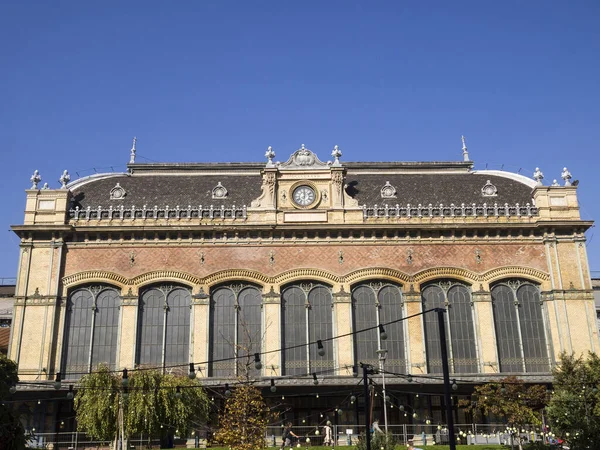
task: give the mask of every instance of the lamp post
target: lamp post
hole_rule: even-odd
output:
[[[454,427],[453,414],[451,402],[451,387],[449,375],[449,369],[447,349],[447,343],[445,329],[444,314],[446,310],[442,308],[436,308],[435,310],[438,316],[439,333],[441,350],[441,356],[443,372],[444,395],[446,406],[447,422],[448,426],[450,450],[456,450],[456,441]]]
[[[381,349],[377,351],[379,358],[379,365],[380,371],[382,375],[383,399],[384,426],[385,432],[387,436],[388,431],[387,408],[387,404],[386,406],[387,401],[385,379],[385,375],[384,366],[386,358],[387,353],[387,349]]]

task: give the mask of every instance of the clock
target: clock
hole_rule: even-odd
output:
[[[306,207],[314,203],[316,199],[316,194],[313,188],[306,185],[302,185],[294,189],[292,196],[294,202],[298,205],[302,207]]]

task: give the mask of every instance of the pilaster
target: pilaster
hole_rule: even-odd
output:
[[[350,368],[354,365],[353,337],[350,333],[356,330],[352,330],[352,318],[351,295],[349,291],[349,286],[347,290],[343,284],[338,286],[334,286],[334,290],[339,289],[333,295],[333,316],[335,320],[335,326],[334,335],[343,336],[335,340],[336,352],[333,360],[337,362],[338,375],[349,375],[353,372]]]
[[[487,284],[485,286],[481,283],[478,290],[472,293],[472,300],[476,318],[475,325],[476,336],[480,359],[483,373],[495,373],[499,372],[499,366],[495,328],[493,313],[491,293]]]
[[[404,295],[407,317],[410,317],[407,322],[408,349],[409,367],[408,366],[409,373],[426,373],[426,365],[425,344],[423,324],[423,318],[421,314],[422,310],[421,293],[415,289],[414,285],[410,284],[409,290]]]
[[[194,289],[195,293],[192,296],[193,320],[193,333],[191,345],[192,352],[191,357],[192,362],[197,363],[208,361],[209,339],[210,296],[209,286],[200,286]],[[208,365],[206,364],[195,364],[198,371],[198,376],[208,376]]]
[[[119,347],[117,366],[119,369],[135,367],[135,358],[137,335],[137,318],[139,303],[137,290],[132,287],[125,287],[122,291],[121,299]]]

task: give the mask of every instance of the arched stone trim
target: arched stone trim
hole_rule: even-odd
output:
[[[305,280],[309,279],[322,282],[329,285],[333,285],[337,283],[344,282],[342,278],[320,269],[310,269],[307,268],[303,269],[297,269],[282,273],[273,278],[274,283],[280,285],[288,284],[300,280]]]
[[[153,283],[164,281],[170,281],[187,285],[191,287],[200,284],[200,278],[185,272],[175,271],[155,271],[140,275],[131,279],[129,283],[138,287]]]
[[[230,281],[241,280],[256,284],[263,288],[271,282],[271,278],[259,272],[251,270],[241,269],[232,269],[230,270],[224,270],[213,274],[203,279],[203,283],[210,287]]]
[[[482,279],[490,284],[503,279],[512,278],[522,278],[541,284],[545,281],[549,281],[550,275],[537,269],[517,266],[509,266],[507,267],[503,267],[490,270],[482,275]]]
[[[422,285],[430,281],[442,278],[450,278],[459,280],[471,285],[475,284],[477,282],[482,281],[481,275],[467,269],[452,267],[440,267],[423,270],[414,275],[414,281],[419,284]]]
[[[373,268],[367,268],[358,270],[347,274],[344,278],[344,282],[352,285],[370,279],[382,279],[394,282],[406,286],[411,280],[410,276],[397,270],[385,268],[375,267]]]
[[[129,284],[129,280],[122,276],[113,272],[103,271],[88,271],[76,273],[62,278],[62,284],[65,289],[71,289],[76,286],[84,284],[95,283],[101,283],[110,284],[121,290]]]

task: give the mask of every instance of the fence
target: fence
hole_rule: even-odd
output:
[[[29,447],[43,449],[64,450],[105,449],[112,448],[113,442],[93,440],[83,433],[77,432],[59,433],[31,433]],[[511,435],[505,431],[507,425],[499,424],[455,424],[455,433],[460,443],[474,445],[499,444],[511,444]],[[405,444],[410,438],[419,445],[449,444],[448,431],[444,426],[435,424],[427,424],[415,425],[406,424],[388,426],[388,430],[398,443]],[[331,433],[337,447],[356,445],[366,431],[364,425],[334,425]],[[303,447],[324,446],[325,433],[323,426],[293,426],[293,432],[300,437],[293,444],[299,443]],[[216,430],[197,432],[188,439],[176,437],[174,441],[175,448],[204,448],[208,445],[218,446],[212,442],[211,437]],[[160,449],[160,440],[142,436],[136,436],[129,440],[129,450],[137,450]],[[265,436],[265,446],[279,448],[282,442],[282,426],[272,426],[267,428]],[[531,442],[542,440],[542,436],[537,431],[523,431],[520,436]],[[379,424],[382,429],[385,425]]]

